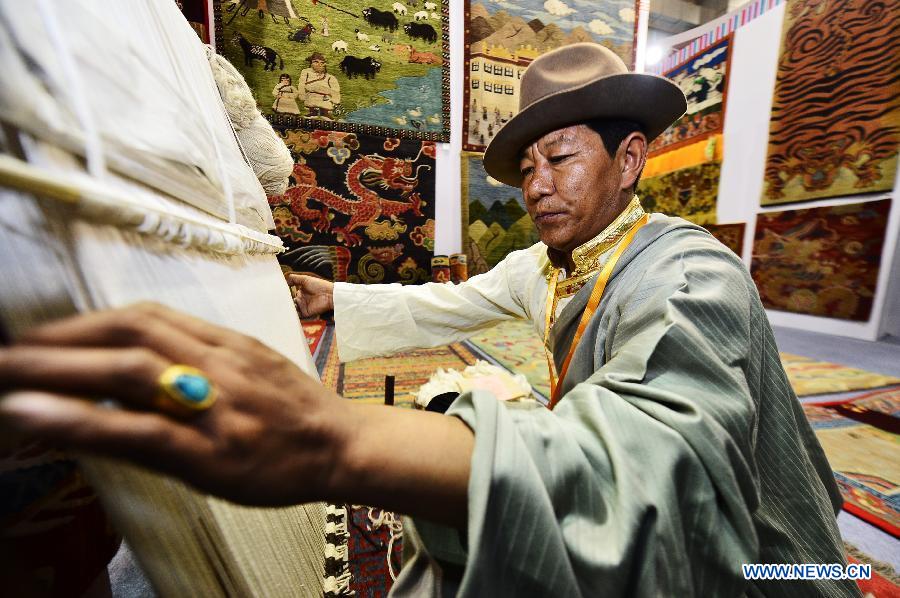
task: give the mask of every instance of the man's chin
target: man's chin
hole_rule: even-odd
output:
[[[568,251],[571,244],[571,239],[562,236],[564,235],[552,234],[549,230],[546,234],[538,230],[539,238],[542,243],[552,250],[564,253]]]

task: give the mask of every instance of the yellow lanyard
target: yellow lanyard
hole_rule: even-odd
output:
[[[564,379],[574,352],[583,335],[588,323],[598,307],[608,281],[619,258],[632,241],[637,231],[649,221],[649,214],[644,214],[632,227],[618,245],[599,273],[591,294],[557,379],[553,358],[548,347],[550,330],[555,319],[555,311],[557,303],[556,292],[559,270],[555,270],[551,277],[548,288],[548,295],[546,305],[544,347],[547,359],[551,385],[551,396],[548,408],[552,410],[560,400],[561,383]]]

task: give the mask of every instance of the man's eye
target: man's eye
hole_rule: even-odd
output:
[[[529,166],[521,168],[521,175],[524,177],[529,175],[533,172],[534,168],[532,166]]]
[[[573,154],[564,154],[562,155],[558,155],[552,156],[549,158],[549,162],[553,164],[557,164],[562,162],[568,158]]]

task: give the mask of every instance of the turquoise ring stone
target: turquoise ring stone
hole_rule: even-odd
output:
[[[189,416],[210,408],[216,399],[216,391],[210,380],[201,370],[189,366],[175,364],[165,369],[158,379],[159,392],[155,401],[155,406],[161,410],[177,416]]]

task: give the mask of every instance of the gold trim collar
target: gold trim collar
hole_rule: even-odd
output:
[[[601,257],[621,240],[631,228],[645,213],[640,203],[639,198],[635,195],[625,209],[598,235],[573,250],[572,259],[576,268],[563,280],[558,282],[556,289],[556,296],[561,297],[571,296],[578,292],[592,275],[602,267]],[[554,269],[551,265],[545,273],[549,281]]]

